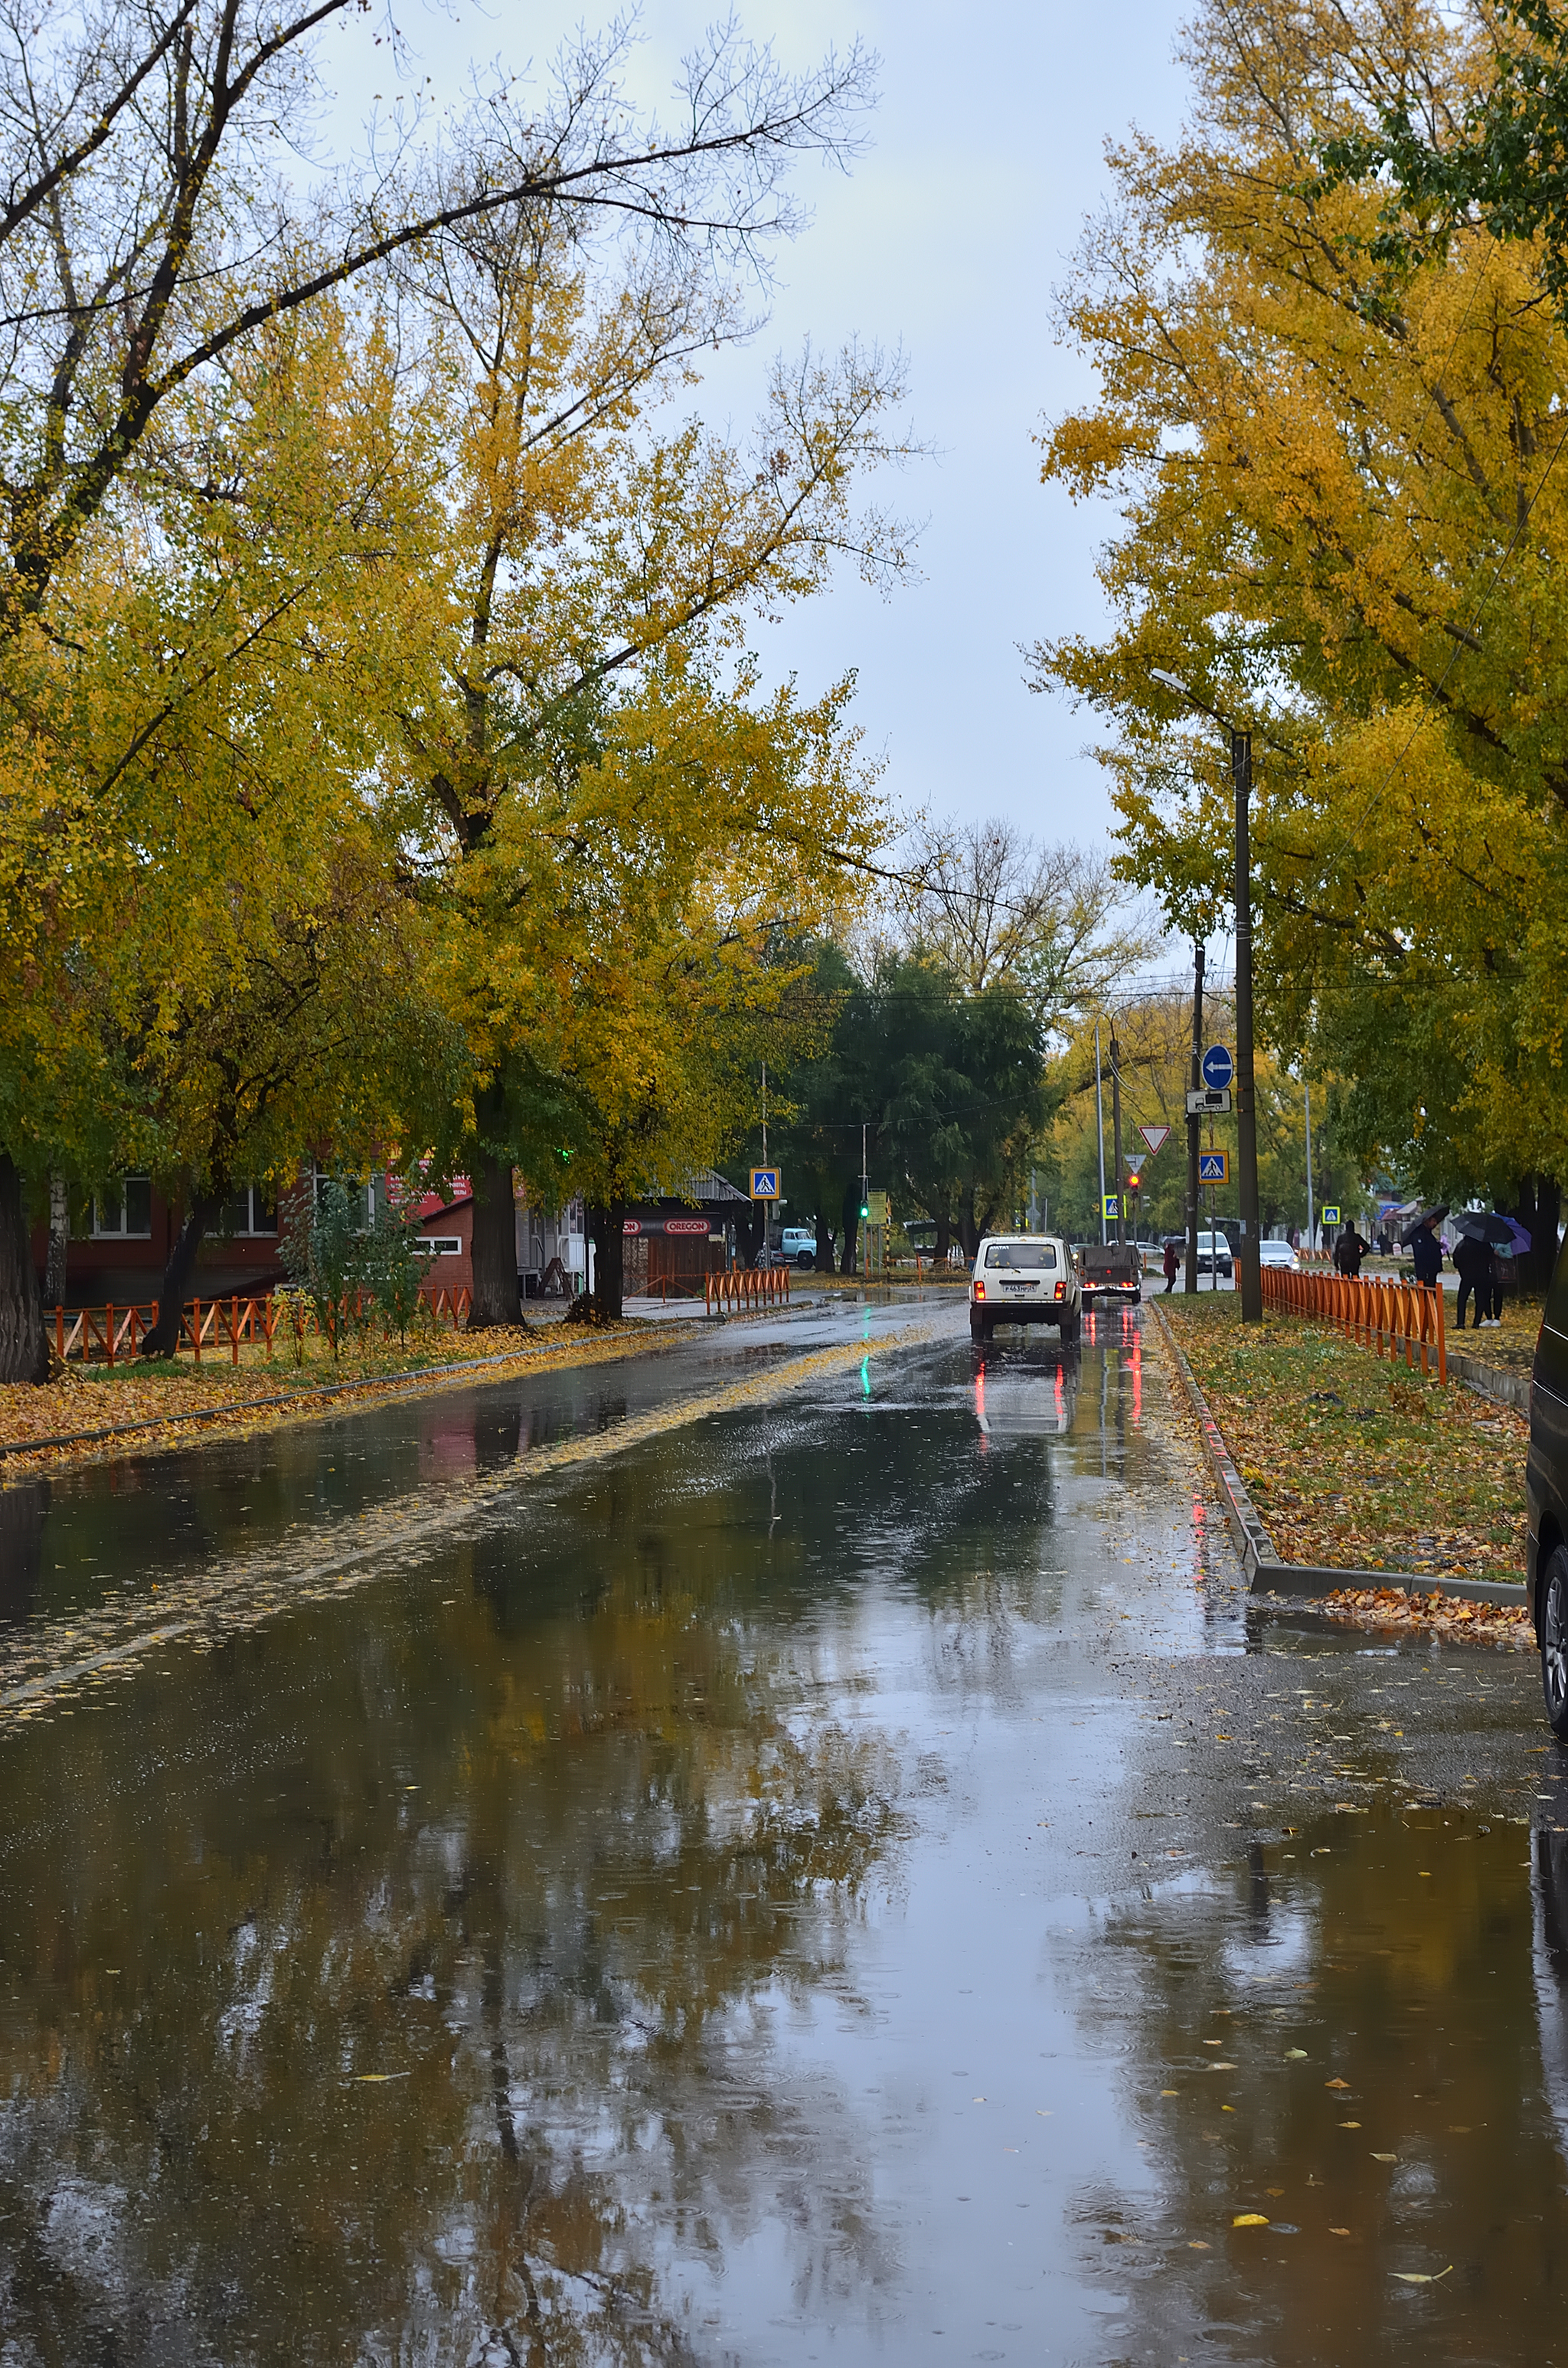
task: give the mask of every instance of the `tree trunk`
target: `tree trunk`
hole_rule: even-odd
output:
[[[933,1253],[933,1265],[942,1266],[946,1264],[952,1239],[952,1225],[950,1212],[943,1209],[937,1212],[936,1219],[936,1234]]]
[[[0,1383],[37,1383],[48,1380],[49,1352],[37,1271],[32,1259],[30,1231],[20,1174],[9,1154],[0,1151]]]
[[[966,1258],[971,1262],[978,1249],[980,1235],[974,1207],[975,1194],[971,1186],[961,1195],[959,1219],[960,1234]]]
[[[624,1312],[624,1202],[618,1201],[608,1205],[589,1204],[588,1224],[594,1247],[594,1286],[592,1300],[595,1319],[600,1322],[619,1322]]]
[[[1543,1294],[1550,1285],[1558,1252],[1557,1230],[1561,1211],[1561,1190],[1556,1178],[1530,1175],[1520,1181],[1514,1216],[1531,1235],[1532,1248],[1521,1262],[1529,1288]]]
[[[858,1177],[846,1180],[842,1201],[843,1243],[839,1272],[846,1277],[853,1276],[857,1269],[859,1199],[859,1183]]]
[[[471,1330],[498,1326],[516,1327],[521,1319],[512,1166],[510,1160],[479,1149],[474,1155],[471,1179],[473,1190],[472,1244],[472,1300],[469,1321]]]
[[[161,1282],[158,1315],[153,1327],[143,1336],[140,1353],[144,1357],[173,1356],[177,1350],[182,1310],[199,1250],[212,1219],[222,1205],[227,1193],[194,1194],[170,1252]]]
[[[69,1194],[66,1178],[56,1171],[50,1178],[50,1207],[49,1237],[42,1303],[47,1310],[63,1305],[66,1293],[69,1239]]]
[[[815,1248],[814,1268],[817,1272],[832,1275],[834,1269],[834,1253],[831,1225],[825,1208],[819,1207],[815,1213]]]

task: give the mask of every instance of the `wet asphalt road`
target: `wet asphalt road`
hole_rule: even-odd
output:
[[[1568,2089],[1568,1832],[1530,1656],[1379,1638],[1249,1606],[1148,1316],[1097,1318],[1077,1356],[1038,1340],[972,1353],[951,1304],[900,1303],[728,1326],[619,1365],[470,1392],[157,1462],[99,1466],[0,1502],[7,1627],[0,1649],[0,2362],[41,2362],[1551,2361],[1561,2349]]]

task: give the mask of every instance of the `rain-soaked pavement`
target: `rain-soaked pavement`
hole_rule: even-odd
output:
[[[1044,1342],[971,1352],[958,1307],[821,1308],[663,1339],[656,1354],[7,1489],[0,1501],[0,2365],[327,2362],[1551,2362],[1568,2294],[1568,1823],[1527,1654],[1379,1640],[1259,1611],[1243,1598],[1149,1315],[1100,1318],[1077,1355]]]

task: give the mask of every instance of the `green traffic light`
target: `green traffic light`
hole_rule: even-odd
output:
[[[869,1203],[863,1201],[860,1205],[859,1213],[861,1220],[869,1220]]]

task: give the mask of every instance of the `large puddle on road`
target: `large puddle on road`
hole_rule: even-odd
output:
[[[880,1355],[860,1318],[776,1342],[771,1391],[718,1403],[741,1374],[687,1373],[686,1415],[627,1369],[642,1433],[600,1429],[592,1393],[541,1441],[504,1391],[363,1418],[333,1519],[368,1522],[400,1478],[414,1534],[373,1540],[353,1587],[274,1575],[230,1620],[233,1574],[291,1536],[351,1430],[295,1435],[290,1480],[229,1450],[177,1468],[173,1491],[276,1489],[160,1565],[206,1616],[127,1668],[84,1670],[79,1627],[114,1590],[112,1469],[56,1484],[38,1522],[31,1689],[0,1736],[0,2362],[166,2363],[1491,2359],[1550,2354],[1554,2325],[1568,2054],[1559,1841],[1433,1812],[1324,1819],[1265,1846],[1231,1830],[1199,1865],[1151,1839],[1145,1656],[1243,1652],[1246,1628],[1157,1364],[1134,1323],[1104,1322],[1078,1357],[1041,1345],[978,1357],[949,1338]],[[48,1593],[69,1538],[94,1542],[75,1592]],[[420,1423],[439,1419],[450,1470],[423,1472]]]

